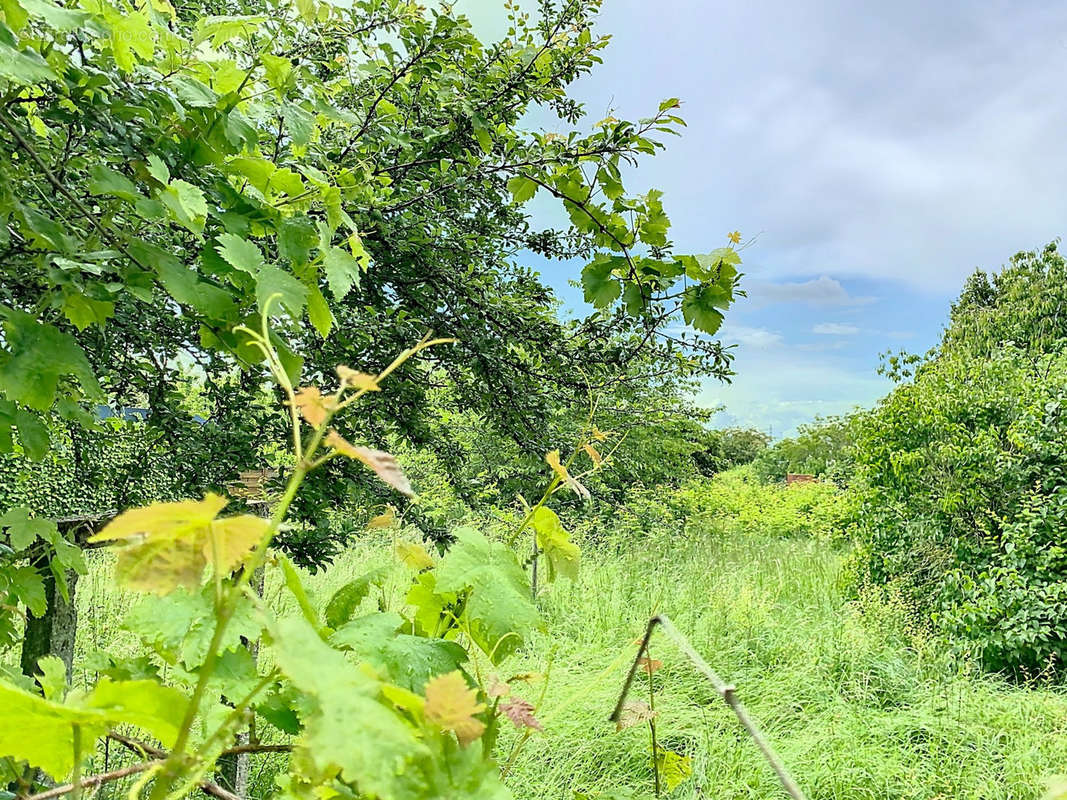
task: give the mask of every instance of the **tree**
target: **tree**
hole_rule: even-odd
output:
[[[857,489],[864,504],[859,527],[862,538],[861,578],[897,585],[911,602],[963,648],[975,652],[986,666],[1023,677],[1045,671],[1061,671],[1067,652],[1067,624],[1063,613],[1067,575],[1064,568],[1062,532],[1067,520],[1067,462],[1064,453],[1067,352],[1062,307],[1065,265],[1054,244],[1037,253],[1021,253],[992,278],[979,271],[967,283],[939,345],[916,364],[913,379],[902,383],[856,426]]]

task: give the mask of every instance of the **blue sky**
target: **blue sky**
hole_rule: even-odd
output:
[[[1067,4],[1060,2],[898,2],[890,4],[796,0],[715,3],[692,0],[605,0],[599,29],[614,36],[602,66],[574,86],[573,95],[586,104],[590,123],[609,114],[632,118],[647,115],[666,96],[680,96],[688,130],[627,178],[629,189],[662,188],[677,252],[705,252],[722,244],[728,230],[759,237],[744,254],[748,296],[731,310],[719,338],[737,344],[734,383],[705,382],[697,399],[707,405],[725,404],[722,423],[753,425],[783,436],[813,417],[871,404],[890,387],[876,372],[881,351],[923,351],[933,345],[964,279],[975,267],[997,268],[1016,250],[1038,248],[1067,229]],[[503,31],[503,5],[493,0],[460,0],[456,7],[471,16],[483,37]],[[576,266],[535,264],[573,308],[582,298],[565,285]],[[537,199],[534,218],[554,223],[556,211]],[[548,116],[531,119],[534,126],[564,130]]]

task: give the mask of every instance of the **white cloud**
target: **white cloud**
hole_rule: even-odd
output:
[[[853,325],[830,322],[816,324],[812,329],[813,333],[823,335],[848,336],[857,334],[861,329]]]
[[[866,305],[876,301],[874,297],[853,295],[837,280],[824,275],[810,280],[793,282],[775,282],[764,280],[743,279],[742,286],[747,292],[751,307],[758,308],[775,303],[801,302],[820,307],[842,307]]]
[[[719,332],[718,337],[724,344],[732,344],[736,343],[742,346],[763,350],[773,348],[783,343],[783,337],[778,333],[762,327],[755,327],[728,324]]]

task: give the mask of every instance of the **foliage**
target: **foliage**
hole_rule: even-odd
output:
[[[382,798],[507,796],[491,759],[491,740],[482,749],[471,746],[495,725],[498,713],[536,728],[533,706],[517,699],[491,709],[481,700],[487,689],[473,682],[462,665],[482,658],[499,665],[542,625],[526,570],[511,546],[525,527],[533,526],[555,572],[577,577],[578,549],[545,503],[563,488],[587,495],[572,456],[562,461],[558,450],[545,455],[552,474],[547,488],[506,543],[467,527],[455,532],[455,543],[439,562],[409,543],[407,563],[416,571],[406,598],[410,618],[394,611],[358,616],[358,607],[377,578],[370,573],[341,588],[327,604],[322,624],[300,577],[285,556],[268,553],[306,474],[336,457],[356,460],[395,490],[408,494],[412,487],[392,454],[349,443],[332,426],[335,417],[372,392],[411,357],[444,341],[423,339],[374,376],[338,366],[338,388],[326,394],[316,386],[294,387],[273,344],[264,311],[261,332],[241,331],[261,350],[286,397],[291,424],[294,468],[270,521],[248,514],[220,516],[228,501],[217,495],[124,511],[89,541],[117,543],[116,579],[126,587],[153,595],[131,612],[129,626],[174,669],[173,686],[152,669],[142,680],[118,685],[106,673],[86,697],[41,698],[21,686],[0,680],[12,726],[40,731],[40,737],[0,736],[0,751],[13,775],[27,775],[19,761],[79,784],[82,765],[114,724],[127,723],[157,738],[169,752],[141,766],[157,800],[182,796],[227,752],[243,722],[254,715],[284,731],[299,730],[287,772],[277,780],[284,796],[301,797],[326,789]],[[272,561],[282,570],[285,586],[299,613],[275,614],[251,588],[251,578]],[[23,549],[39,536],[59,549],[55,526],[22,514],[3,517],[11,542]],[[269,658],[262,671],[243,644],[263,637]],[[592,440],[581,439],[575,452],[597,453],[594,443],[607,438],[592,425]],[[278,696],[285,697],[298,718],[277,717]],[[543,537],[545,519],[556,522]]]
[[[751,463],[765,451],[770,443],[770,437],[763,432],[753,428],[732,427],[724,429],[713,429],[706,434],[705,440],[706,444],[703,450],[693,455],[702,474],[709,476]]]
[[[853,496],[831,484],[822,482],[790,485],[765,485],[759,481],[750,465],[721,473],[711,480],[700,478],[692,480],[667,493],[658,488],[633,488],[618,508],[605,515],[605,522],[611,521],[612,541],[616,547],[625,548],[627,541],[642,541],[652,536],[662,536],[668,533],[680,537],[720,534],[726,530],[741,535],[767,534],[782,537],[808,537],[827,542],[846,542],[857,511]]]
[[[956,305],[941,344],[915,366],[913,379],[898,386],[860,425],[856,453],[860,470],[862,557],[859,562],[860,579],[893,584],[961,646],[974,649],[987,666],[1023,677],[1060,671],[1067,655],[1067,629],[1063,612],[1067,574],[1063,554],[1065,473],[1063,408],[1067,363],[1058,299],[1067,270],[1053,245],[1043,252],[1018,254],[993,280],[980,273],[971,279]]]
[[[683,125],[675,98],[638,123],[612,117],[579,131],[584,111],[565,94],[568,85],[595,66],[608,39],[591,31],[599,0],[546,3],[535,18],[506,5],[510,27],[503,41],[484,45],[450,6],[427,10],[403,0],[277,3],[265,0],[229,16],[202,4],[85,2],[70,10],[37,0],[3,3],[0,130],[5,156],[0,162],[0,254],[8,279],[0,295],[4,345],[0,349],[0,429],[16,427],[26,450],[46,447],[40,413],[80,420],[79,405],[105,396],[115,405],[143,405],[171,441],[192,435],[175,392],[193,364],[216,420],[228,436],[215,453],[218,471],[254,468],[281,432],[258,399],[263,385],[251,368],[262,356],[237,326],[256,316],[275,292],[273,342],[291,374],[325,375],[355,351],[374,370],[427,329],[458,338],[458,346],[434,355],[432,378],[395,382],[365,407],[371,430],[425,440],[421,408],[429,386],[447,384],[459,408],[476,410],[530,451],[548,450],[552,413],[654,353],[645,381],[665,372],[727,374],[730,355],[714,340],[665,334],[675,316],[701,334],[714,334],[735,293],[741,256],[729,245],[702,256],[673,255],[661,193],[628,191],[621,174]],[[555,258],[582,258],[581,284],[598,313],[574,323],[559,321],[555,299],[536,274],[516,264],[511,254],[522,248]],[[366,480],[354,466],[335,462],[304,492],[295,511],[310,520]],[[539,191],[557,198],[572,224],[567,231],[535,230],[521,208]],[[566,132],[527,133],[519,121],[536,104],[555,110]],[[185,495],[208,489],[191,475]]]
[[[845,593],[841,555],[823,544],[800,538],[780,539],[750,523],[741,534],[731,513],[711,527],[694,526],[686,537],[670,526],[654,527],[635,543],[620,534],[617,548],[584,547],[583,574],[576,583],[555,583],[540,600],[551,636],[539,637],[518,668],[536,669],[543,653],[555,648],[555,665],[540,713],[546,732],[530,740],[508,773],[508,783],[520,798],[565,797],[575,790],[589,797],[651,797],[647,725],[617,732],[607,720],[649,614],[667,612],[714,668],[737,687],[737,695],[767,732],[809,798],[883,798],[888,786],[903,796],[932,800],[947,797],[994,798],[1040,797],[1045,776],[1067,762],[1067,742],[1061,734],[1067,705],[1057,688],[1023,688],[981,673],[973,664],[953,658],[938,638],[912,625],[908,607],[874,594],[852,602]],[[665,747],[692,755],[693,777],[670,796],[687,800],[711,796],[729,799],[784,796],[774,775],[736,727],[733,715],[686,666],[685,654],[665,642],[652,655],[664,664],[656,673],[657,733]],[[768,494],[761,505],[769,507],[783,489],[752,482],[752,490]]]
[[[780,440],[758,454],[754,460],[754,468],[761,479],[768,482],[784,481],[788,473],[808,474],[844,485],[849,482],[855,469],[854,440],[856,435],[855,428],[863,416],[861,411],[845,416],[817,417],[812,423],[799,426],[797,436]]]

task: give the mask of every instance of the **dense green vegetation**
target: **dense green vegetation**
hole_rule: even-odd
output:
[[[951,321],[938,347],[921,359],[898,365],[912,375],[859,423],[856,450],[864,573],[875,582],[894,585],[955,641],[971,648],[986,665],[1025,677],[1061,673],[1067,657],[1067,555],[1064,545],[1067,481],[1065,395],[1067,324],[1062,316],[1067,269],[1054,244],[1040,252],[1022,253],[991,279],[981,271],[972,277],[952,311]]]
[[[811,797],[832,798],[1001,798],[1038,797],[1050,766],[1067,761],[1067,695],[1050,688],[1024,688],[982,673],[978,664],[949,654],[900,593],[870,588],[854,599],[845,592],[845,553],[832,545],[848,512],[845,494],[825,484],[788,487],[761,484],[750,471],[741,469],[712,480],[698,480],[665,497],[637,490],[619,510],[615,523],[589,521],[574,532],[584,551],[580,579],[554,584],[538,599],[551,634],[535,634],[528,646],[507,662],[506,674],[533,673],[518,689],[533,702],[544,731],[528,741],[508,771],[506,782],[517,797],[570,797],[573,790],[603,797],[650,796],[652,783],[647,726],[619,731],[607,719],[648,615],[667,611],[738,690]],[[776,797],[776,780],[727,711],[671,644],[653,640],[652,657],[664,665],[653,674],[658,730],[663,745],[691,757],[693,775],[676,790],[676,797]],[[136,594],[115,590],[112,557],[94,553],[79,601],[85,629],[79,640],[75,685],[91,685],[96,669],[145,669],[143,654]],[[307,580],[312,604],[319,609],[346,583],[379,569],[378,585],[363,602],[363,611],[404,609],[410,572],[395,556],[395,541],[411,541],[412,531],[371,530],[324,572]],[[285,756],[257,755],[251,796],[266,797]],[[264,597],[280,610],[293,607],[281,576],[270,573]],[[504,729],[497,757],[506,763],[520,735]],[[135,762],[132,755],[113,747],[109,767]],[[106,796],[122,796],[122,785],[108,789]],[[500,521],[480,520],[490,530]]]
[[[1066,264],[1053,245],[968,281],[937,348],[885,362],[898,386],[872,410],[816,421],[776,444],[755,429],[716,430],[691,400],[698,380],[731,375],[733,352],[713,338],[741,287],[739,231],[703,254],[675,253],[661,192],[630,187],[634,167],[685,126],[672,97],[639,120],[589,120],[567,88],[599,63],[607,38],[593,27],[600,0],[543,1],[533,16],[507,2],[505,38],[483,43],[453,7],[386,0],[219,3],[0,0],[0,682],[0,795],[41,800],[84,793],[168,800],[199,794],[299,800],[450,800],[457,797],[803,796],[837,798],[1037,798],[1044,778],[1066,766],[1067,549]],[[527,252],[582,265],[573,275],[593,313],[575,320],[523,260]],[[539,193],[567,214],[565,230],[539,230],[523,208]],[[691,644],[634,641],[658,613],[668,614]],[[739,688],[756,721],[746,736],[733,690],[692,669],[702,656]],[[533,108],[553,110],[562,132],[528,132],[522,121]],[[614,725],[606,720],[631,664],[637,679]],[[785,485],[789,472],[818,475],[818,482]],[[781,752],[760,756],[762,736]]]

